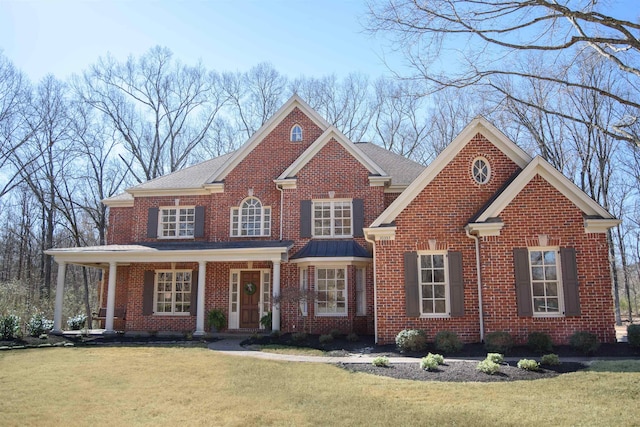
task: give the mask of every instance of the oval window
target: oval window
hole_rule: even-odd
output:
[[[472,168],[472,175],[474,180],[479,184],[485,184],[489,181],[490,177],[490,167],[488,161],[484,158],[478,158],[473,161]]]

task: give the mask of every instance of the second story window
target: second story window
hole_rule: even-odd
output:
[[[232,208],[231,213],[231,237],[270,236],[271,232],[271,207],[263,207],[259,199],[252,197],[243,201],[240,207]]]
[[[195,222],[195,207],[168,207],[159,209],[158,237],[167,239],[176,238],[194,238]]]
[[[345,201],[337,201],[331,200],[329,201],[313,201],[312,215],[313,233],[313,237],[352,237],[352,204],[351,200]]]
[[[300,125],[294,125],[291,130],[291,138],[290,138],[292,142],[299,142],[303,140],[303,136],[302,129]]]

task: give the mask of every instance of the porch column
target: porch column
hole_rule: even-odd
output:
[[[58,335],[62,335],[62,311],[63,299],[64,285],[66,273],[66,262],[62,261],[57,261],[58,263],[57,283],[56,290],[56,295],[54,311],[54,321],[53,328],[50,334]]]
[[[273,261],[273,294],[272,315],[272,331],[280,331],[280,304],[279,300],[280,290],[280,271],[281,261]]]
[[[109,277],[108,284],[107,305],[105,321],[105,334],[115,334],[114,327],[113,329],[114,319],[115,300],[116,292],[116,279],[117,263],[112,260],[109,264]]]
[[[196,331],[194,332],[194,336],[201,336],[205,335],[205,290],[206,268],[206,261],[200,261],[199,264],[198,283],[197,306]]]

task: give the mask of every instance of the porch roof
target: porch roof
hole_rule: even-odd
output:
[[[316,260],[317,261],[360,261],[371,262],[372,256],[368,251],[353,240],[316,239],[310,241],[294,255],[290,258],[294,262],[300,262]]]
[[[139,243],[127,245],[112,245],[81,247],[59,248],[47,250],[45,253],[54,257],[57,262],[62,262],[89,266],[102,267],[112,262],[123,264],[151,262],[198,262],[203,261],[220,262],[243,261],[286,261],[288,252],[293,246],[293,241],[267,241],[243,240],[241,241],[215,242],[169,242]]]

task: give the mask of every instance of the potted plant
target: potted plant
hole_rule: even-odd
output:
[[[273,312],[269,311],[261,317],[260,322],[261,325],[267,330],[271,330],[272,328],[272,313]]]
[[[207,315],[207,322],[211,332],[216,332],[220,330],[224,327],[226,323],[226,319],[225,315],[223,311],[219,309],[211,309]]]

